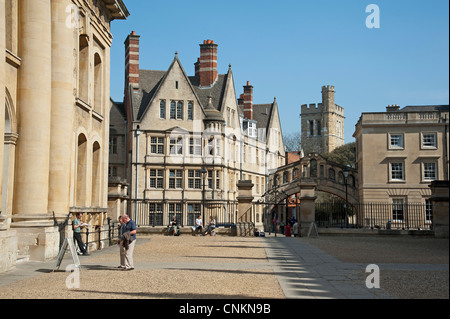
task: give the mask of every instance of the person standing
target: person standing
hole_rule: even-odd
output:
[[[122,219],[124,224],[122,238],[120,246],[121,257],[124,261],[123,269],[122,270],[126,271],[133,270],[134,268],[133,254],[135,246],[136,240],[136,235],[137,231],[136,224],[132,219],[130,219],[128,215],[123,215]]]
[[[126,268],[125,265],[125,254],[122,254],[122,247],[121,245],[123,232],[125,225],[123,221],[123,217],[121,216],[119,216],[118,220],[119,224],[119,228],[118,226],[119,232],[118,240],[117,244],[119,245],[120,251],[120,266],[117,268]]]
[[[291,237],[291,228],[288,222],[285,227],[285,237]]]
[[[294,237],[298,237],[299,231],[299,227],[298,222],[295,222],[293,226],[293,231]]]
[[[72,225],[73,230],[74,234],[74,238],[78,245],[79,249],[81,252],[83,256],[89,256],[89,255],[82,240],[81,234],[81,230],[87,226],[86,224],[81,222],[82,215],[83,214],[79,212],[77,213],[76,214],[76,218],[73,220]]]

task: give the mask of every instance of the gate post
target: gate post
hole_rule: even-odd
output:
[[[317,197],[315,193],[316,189],[316,184],[313,183],[309,184],[310,183],[304,184],[302,182],[300,190],[300,208],[298,220],[300,225],[299,229],[299,233],[300,237],[306,237],[311,226],[315,221],[315,201]]]
[[[431,199],[433,206],[433,228],[436,238],[449,238],[449,181],[433,181],[430,186],[432,193]]]
[[[237,199],[238,201],[236,225],[237,235],[239,237],[250,236],[254,236],[254,226],[252,218],[252,203],[254,198],[252,194],[252,190],[254,185],[251,180],[240,180],[237,185],[238,189],[238,195]]]

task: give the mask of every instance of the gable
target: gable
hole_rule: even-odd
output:
[[[195,126],[197,130],[202,130],[202,124],[197,122],[202,121],[204,114],[203,108],[182,66],[176,56],[173,62],[169,69],[161,78],[154,88],[151,89],[151,96],[147,98],[148,102],[144,110],[141,111],[139,119],[141,122],[141,129],[149,128],[149,129],[165,130],[172,127],[183,125],[184,129],[191,130]],[[174,103],[176,108],[181,104],[181,118],[178,117],[178,112],[175,119],[171,119],[171,104]],[[188,105],[192,104],[193,110],[193,119],[188,121]],[[165,107],[164,118],[161,118],[161,102],[165,103]],[[157,82],[154,79],[153,83]]]

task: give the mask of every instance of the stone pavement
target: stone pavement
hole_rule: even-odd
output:
[[[247,238],[241,242],[234,238],[218,236],[218,241],[211,237],[195,239],[199,249],[205,249],[209,248],[216,249],[222,245],[227,245],[227,241],[236,248],[241,248],[243,258],[238,254],[223,260],[218,256],[203,256],[199,254],[192,256],[188,259],[171,260],[169,256],[164,255],[164,249],[160,253],[161,259],[154,258],[150,261],[141,262],[135,257],[136,266],[143,271],[173,270],[191,272],[188,276],[199,271],[212,274],[216,271],[225,274],[232,273],[236,275],[248,273],[259,277],[261,271],[263,275],[275,276],[281,288],[284,298],[291,299],[388,299],[397,298],[383,289],[370,289],[366,287],[365,280],[370,274],[365,272],[369,263],[361,262],[344,262],[314,245],[314,239],[276,237],[272,235],[264,238]],[[388,262],[377,264],[381,270],[410,271],[415,273],[430,272],[440,272],[446,275],[447,281],[438,280],[434,285],[442,284],[448,292],[448,243],[446,256],[431,263],[427,263],[422,260],[418,263],[410,263]],[[6,273],[0,274],[0,293],[2,287],[11,284],[16,284],[21,281],[47,274],[54,269],[55,261],[48,262],[30,262],[17,265],[16,269]],[[99,256],[118,252],[117,245],[101,251],[92,253],[90,257],[80,257],[81,264],[89,270],[110,270],[117,266],[117,262],[111,260],[103,262],[99,265]],[[264,248],[267,259],[258,254],[245,260],[245,248],[256,248],[249,245],[261,243]],[[62,271],[71,263],[70,253],[67,253],[61,266]],[[320,238],[321,243],[332,243],[337,241],[336,237],[330,236]],[[373,237],[369,241],[388,243],[396,239],[390,239]],[[169,297],[178,298],[190,298],[191,294],[178,294],[174,291]],[[405,239],[406,244],[412,246],[418,246],[418,241]],[[146,241],[154,239],[139,238],[138,245],[145,245]],[[230,296],[237,298],[244,295],[237,291]],[[156,293],[144,295],[148,298],[160,296]],[[354,237],[349,243],[359,243],[358,237]],[[211,294],[212,298],[222,298],[219,290],[216,296]],[[358,254],[364,255],[364,251],[359,248]],[[171,240],[184,240],[182,236]],[[437,254],[444,254],[441,249]],[[448,298],[448,294],[441,298]],[[385,254],[382,250],[379,255]],[[191,240],[190,236],[185,238]],[[177,290],[176,286],[172,290]]]

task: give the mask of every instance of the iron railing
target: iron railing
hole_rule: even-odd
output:
[[[389,229],[399,229],[408,230],[412,229],[425,230],[432,229],[432,206],[428,204],[417,203],[407,204],[371,203],[367,203],[345,206],[345,203],[316,203],[316,224],[320,227],[345,227]]]
[[[217,224],[229,225],[236,224],[236,220],[237,202],[233,201],[221,201],[205,200],[203,206],[203,201],[139,201],[134,203],[136,211],[133,216],[138,226],[144,226],[159,227],[169,225],[171,219],[175,214],[180,227],[191,226],[195,226],[195,219],[200,215],[205,217],[203,223],[207,225],[211,215],[215,218]]]

